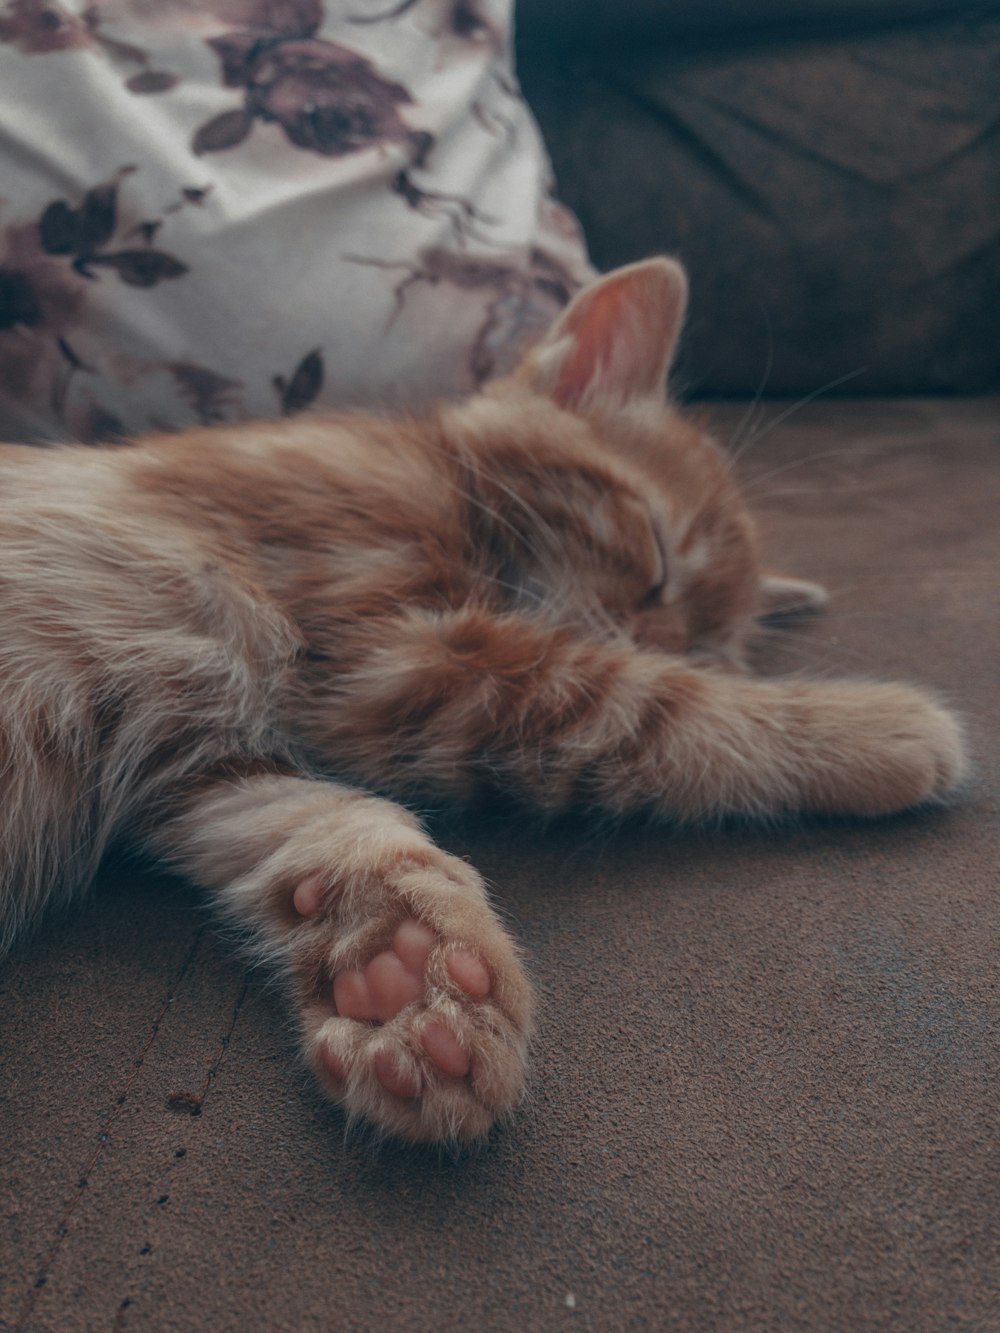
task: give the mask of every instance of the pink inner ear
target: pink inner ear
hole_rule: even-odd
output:
[[[555,401],[565,407],[575,407],[585,400],[621,402],[662,391],[683,313],[683,290],[664,281],[664,275],[643,265],[602,280],[589,292],[585,292],[567,312],[559,334],[572,336],[574,345],[560,369],[553,393]]]
[[[561,369],[554,393],[556,400],[563,405],[578,401],[588,386],[600,371],[605,349],[613,338],[623,297],[624,279],[604,283],[590,298],[568,314],[565,330],[574,337],[574,348]]]

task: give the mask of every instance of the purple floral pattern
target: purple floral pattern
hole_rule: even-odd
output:
[[[29,56],[99,46],[112,64],[140,67],[139,71],[126,77],[124,86],[132,93],[141,95],[166,92],[175,87],[178,81],[177,76],[167,71],[152,68],[149,52],[133,43],[114,38],[102,30],[102,15],[98,5],[92,4],[79,16],[48,0],[10,0],[4,13],[0,13],[0,43],[12,44]]]
[[[177,278],[187,272],[187,267],[172,255],[153,248],[154,229],[150,224],[144,232],[146,245],[139,249],[127,248],[110,251],[104,249],[112,239],[116,227],[118,190],[122,180],[136,169],[133,165],[121,169],[109,180],[89,189],[78,207],[74,207],[64,200],[55,200],[47,206],[38,221],[38,236],[43,250],[50,255],[65,255],[71,257],[73,270],[84,278],[95,279],[94,269],[106,268],[114,271],[124,283],[137,287],[152,287],[163,280]]]
[[[0,435],[16,438],[67,435],[106,441],[141,431],[299,412],[321,403],[417,402],[467,390],[507,368],[591,272],[576,222],[551,198],[547,163],[509,63],[511,0],[357,0],[338,6],[306,0],[103,0],[81,10],[43,0],[0,0],[0,117],[16,121],[29,143],[35,127],[46,154],[3,158],[5,190],[0,202]],[[94,79],[95,60],[108,77],[105,97]],[[90,180],[75,175],[81,161],[96,164]]]
[[[405,88],[380,76],[370,62],[348,48],[314,37],[294,39],[268,38],[263,40],[252,31],[225,35],[209,41],[221,60],[225,85],[247,89],[243,108],[224,113],[197,130],[193,143],[196,154],[239,145],[251,131],[254,119],[278,124],[295,147],[329,156],[344,156],[382,143],[397,142],[411,145],[421,158],[430,146],[429,137],[408,128],[399,115],[399,107],[413,102]]]

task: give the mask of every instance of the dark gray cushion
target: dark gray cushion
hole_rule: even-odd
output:
[[[685,360],[687,382],[695,391],[807,393],[845,375],[852,390],[878,392],[970,390],[997,385],[1000,368],[1000,136],[997,126],[1000,19],[937,23],[834,40],[778,42],[692,55],[669,47],[568,58],[556,63],[521,59],[525,86],[546,133],[562,193],[583,221],[596,262],[603,268],[656,251],[676,252],[692,271],[693,304]]]

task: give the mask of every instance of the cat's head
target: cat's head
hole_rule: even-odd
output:
[[[581,291],[514,374],[455,411],[449,419],[463,439],[481,522],[497,555],[500,576],[515,600],[598,632],[624,634],[648,646],[738,664],[756,618],[774,608],[772,601],[801,599],[808,585],[765,579],[760,570],[752,522],[736,488],[727,457],[703,427],[667,401],[666,384],[686,311],[687,281],[677,262],[661,257],[614,271]]]

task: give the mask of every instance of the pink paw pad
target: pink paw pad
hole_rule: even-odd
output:
[[[444,1072],[453,1077],[463,1077],[469,1070],[469,1056],[452,1030],[443,1022],[435,1021],[428,1024],[423,1031],[421,1040],[424,1050],[433,1063]]]
[[[307,918],[314,916],[321,905],[325,887],[325,881],[322,875],[317,874],[309,877],[298,884],[293,893],[293,905],[297,913],[301,916]]]
[[[364,967],[338,973],[333,981],[333,998],[338,1016],[362,1022],[388,1023],[409,1005],[421,1001],[425,991],[425,967],[437,940],[434,930],[413,918],[400,923],[388,948],[375,955]],[[442,1073],[458,1079],[469,1073],[470,1059],[458,1036],[444,1020],[432,1019],[422,1030],[420,1040],[425,1055]],[[491,976],[483,961],[470,950],[458,948],[448,954],[446,964],[449,975],[456,988],[472,999],[484,999],[490,994]],[[372,1061],[377,1078],[386,1090],[396,1096],[411,1099],[421,1095],[419,1074],[400,1062],[391,1051],[380,1051]],[[300,892],[307,908],[312,902],[312,881],[304,881],[296,891],[295,905],[298,911]]]

